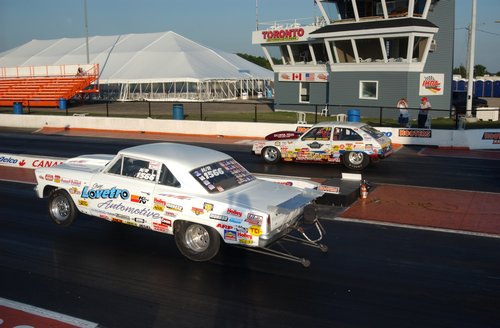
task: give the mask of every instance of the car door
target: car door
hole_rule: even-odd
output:
[[[89,187],[85,187],[82,193],[82,198],[87,200],[89,207],[94,211],[95,215],[108,220],[127,224],[144,228],[151,228],[151,222],[161,216],[153,210],[153,195],[155,184],[158,179],[158,174],[161,164],[157,162],[145,159],[126,156],[120,156],[112,163],[107,170],[95,175]]]
[[[296,161],[327,161],[331,154],[332,132],[332,126],[315,126],[308,131],[300,138],[295,143]]]

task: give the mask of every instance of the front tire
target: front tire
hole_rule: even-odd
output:
[[[362,152],[348,152],[343,155],[343,156],[342,160],[344,165],[345,166],[349,169],[358,171],[362,170],[367,167],[370,161],[370,159],[368,155]]]
[[[279,162],[281,158],[281,156],[280,152],[277,148],[273,147],[265,147],[262,152],[262,156],[265,162],[269,164],[275,164]]]
[[[220,247],[220,236],[217,231],[210,227],[195,223],[187,222],[181,222],[175,232],[175,238],[176,244],[179,250],[184,256],[193,261],[208,261],[217,255]]]
[[[71,225],[78,215],[78,211],[70,195],[64,190],[59,189],[52,193],[49,198],[48,211],[49,209],[49,215],[51,218],[57,225],[65,227]]]

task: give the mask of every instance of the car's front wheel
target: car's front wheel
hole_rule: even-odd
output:
[[[262,156],[265,162],[269,164],[275,164],[279,162],[281,158],[281,156],[280,152],[277,148],[273,147],[265,147],[262,152]]]
[[[48,207],[49,211],[49,215],[54,222],[59,225],[65,227],[71,225],[78,215],[78,211],[72,199],[68,193],[64,190],[59,189],[53,192],[49,197],[49,202]]]
[[[210,227],[195,223],[189,222],[180,222],[175,232],[175,238],[176,244],[180,252],[189,259],[195,261],[208,261],[217,255],[220,247],[220,236],[217,231]]]
[[[345,167],[352,170],[358,170],[356,171],[362,170],[368,166],[370,159],[368,155],[362,152],[348,152],[343,155],[343,156],[342,160]]]

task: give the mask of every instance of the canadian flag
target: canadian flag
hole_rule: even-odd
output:
[[[302,80],[302,74],[300,73],[293,73],[292,76],[292,80]]]

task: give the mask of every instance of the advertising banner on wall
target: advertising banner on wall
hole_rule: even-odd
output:
[[[444,78],[444,74],[440,73],[420,73],[419,95],[422,96],[443,95]]]

